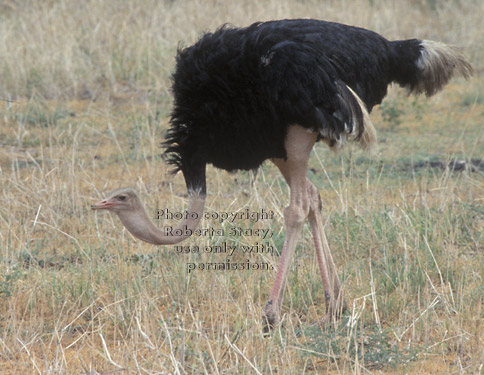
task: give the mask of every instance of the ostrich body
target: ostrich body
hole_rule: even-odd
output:
[[[417,40],[389,41],[374,32],[360,28],[317,20],[281,20],[254,24],[245,28],[224,26],[213,33],[204,34],[193,46],[178,51],[173,79],[174,106],[165,144],[168,162],[184,175],[189,197],[188,212],[198,215],[190,215],[179,224],[179,228],[195,229],[202,215],[206,193],[205,170],[207,163],[228,171],[257,169],[268,158],[279,168],[290,188],[290,202],[284,213],[286,236],[274,284],[264,311],[264,324],[269,328],[278,322],[287,274],[304,221],[309,220],[325,293],[327,312],[338,315],[344,308],[341,286],[324,232],[322,221],[322,203],[318,191],[306,176],[309,155],[316,141],[324,141],[332,148],[338,148],[348,139],[354,138],[367,148],[377,141],[369,113],[386,95],[388,84],[395,82],[412,92],[431,95],[440,90],[455,73],[468,78],[472,71],[471,66],[456,49],[437,42]],[[93,209],[109,209],[117,214],[126,228],[135,236],[147,242],[158,245],[179,243],[189,235],[167,236],[152,224],[133,189],[122,189],[112,193],[110,197],[92,206]]]

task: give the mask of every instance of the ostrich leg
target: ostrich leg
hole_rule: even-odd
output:
[[[287,159],[273,159],[273,161],[280,169],[290,188],[290,202],[288,207],[284,211],[284,216],[286,232],[286,236],[274,284],[268,301],[265,307],[263,318],[264,330],[267,331],[273,327],[279,321],[279,314],[282,303],[285,286],[288,270],[291,264],[297,242],[298,237],[304,222],[310,211],[310,197],[308,193],[306,176],[308,159],[312,148],[316,140],[316,133],[311,133],[299,126],[290,126],[286,137],[285,146],[287,155]]]
[[[323,285],[325,292],[326,311],[330,317],[336,317],[344,311],[346,307],[341,289],[341,285],[338,277],[336,267],[333,260],[327,240],[325,235],[321,217],[322,215],[322,204],[321,199],[317,190],[311,182],[307,181],[308,193],[310,197],[310,211],[308,217],[312,233]]]
[[[306,218],[308,216],[311,228],[325,294],[326,309],[329,316],[337,316],[345,309],[345,305],[336,269],[324,231],[321,218],[322,212],[322,204],[318,191],[306,177],[307,163],[314,141],[314,136],[301,128],[294,125],[289,130],[286,142],[287,159],[273,159],[274,164],[279,168],[291,189],[290,205],[284,211],[286,230],[286,237],[276,278],[271,294],[264,311],[265,327],[266,331],[278,322],[280,310],[282,303],[287,273],[296,247],[297,239]]]

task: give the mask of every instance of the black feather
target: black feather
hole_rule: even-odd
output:
[[[422,48],[418,40],[390,42],[374,32],[356,27],[322,21],[298,19],[256,23],[243,29],[225,25],[213,33],[204,34],[193,46],[178,51],[173,81],[174,106],[171,116],[171,124],[166,141],[168,161],[185,174],[192,174],[207,163],[226,170],[255,169],[267,158],[286,158],[284,143],[288,126],[297,124],[317,132],[330,144],[351,132],[358,138],[364,131],[363,111],[349,87],[357,94],[370,112],[374,105],[379,104],[386,94],[388,84],[395,81],[405,86],[415,87],[419,78],[419,70],[416,63]],[[188,180],[201,178],[185,176]]]

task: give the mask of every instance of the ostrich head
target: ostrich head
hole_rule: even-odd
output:
[[[113,191],[109,196],[109,197],[91,205],[92,210],[109,210],[119,214],[121,211],[128,212],[134,212],[139,211],[142,207],[141,203],[136,193],[133,189],[129,188],[124,188]]]

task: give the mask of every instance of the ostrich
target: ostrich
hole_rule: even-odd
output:
[[[335,318],[345,307],[341,285],[323,228],[322,217],[323,205],[318,191],[306,176],[309,156],[315,142],[322,141],[335,151],[349,139],[355,139],[366,149],[376,142],[376,133],[369,117],[372,108],[383,100],[389,83],[396,82],[410,93],[432,95],[441,89],[456,73],[468,78],[472,72],[472,67],[457,49],[438,42],[417,39],[389,41],[376,33],[365,29],[336,23],[307,19],[294,19],[255,23],[243,29],[224,25],[213,33],[206,33],[193,45],[178,51],[173,81],[174,105],[165,143],[167,162],[183,173],[188,191],[188,216],[179,224],[180,236],[170,236],[158,229],[148,217],[133,189],[121,189],[114,192],[106,199],[92,205],[92,209],[107,209],[117,214],[123,224],[135,237],[155,245],[175,244],[185,239],[197,226],[202,216],[206,195],[206,165],[210,164],[227,171],[256,169],[269,158],[279,169],[290,188],[290,202],[284,213],[286,235],[275,280],[263,313],[263,326],[268,330],[278,323],[288,271],[303,224],[307,217],[310,225],[325,294],[326,312]]]

